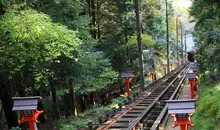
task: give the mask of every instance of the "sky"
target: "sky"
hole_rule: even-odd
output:
[[[191,4],[191,0],[175,0],[180,2],[177,3],[182,3],[178,5],[182,6],[186,8],[189,8],[190,7],[192,3]]]
[[[193,50],[194,44],[193,38],[192,35],[190,37],[189,35],[186,41],[187,45],[187,52]]]
[[[193,19],[189,17],[188,8],[189,10],[189,8],[192,4],[191,0],[173,0],[173,4],[175,12],[175,13],[179,15],[182,22],[183,22],[184,26],[183,25],[184,30],[190,31],[188,30],[193,30],[193,29],[195,25],[195,23],[189,23],[190,19],[191,20]],[[189,34],[187,37],[187,51],[189,51],[193,50],[194,43],[192,35]]]

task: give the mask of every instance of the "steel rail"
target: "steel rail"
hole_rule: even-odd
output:
[[[180,75],[184,70],[185,69],[189,66],[187,64],[185,67],[184,65],[181,69],[180,67],[181,72],[179,72],[178,76],[175,77],[167,86],[164,91],[163,91],[158,95],[156,99],[154,99],[154,101],[149,105],[151,106],[149,106],[144,110],[140,116],[134,120],[132,122],[129,126],[127,130],[131,130],[135,128],[135,127],[139,122],[152,108],[158,101],[166,92],[172,85],[177,79],[179,77],[179,73]],[[174,75],[169,78],[171,78],[175,76],[175,73]]]
[[[161,122],[165,115],[166,117],[168,115],[167,112],[168,107],[167,102],[165,106],[156,120],[150,130],[157,130]],[[184,81],[185,79],[185,75],[182,75],[181,80],[177,86],[176,90],[174,92],[170,98],[168,99],[170,100],[174,99],[180,89],[181,85]],[[188,67],[187,72],[189,69]],[[180,77],[180,74],[179,75]]]
[[[124,113],[122,114],[118,114],[116,115],[120,115],[115,119],[110,120],[110,123],[108,123],[109,121],[99,127],[97,130],[105,130],[109,129],[116,130],[128,130],[135,127],[136,126],[138,122],[142,120],[145,114],[147,114],[148,111],[151,111],[152,108],[155,104],[163,95],[167,91],[168,91],[170,87],[172,91],[168,93],[173,93],[173,89],[175,87],[171,87],[188,65],[186,65],[172,71],[172,72],[163,77],[164,78],[158,79],[161,81],[151,86],[147,86],[149,87],[149,89],[153,88],[150,93],[144,95],[144,97],[142,94],[142,99],[139,100],[141,101],[137,101],[134,106],[129,106],[128,110]],[[159,97],[158,95],[159,93]]]

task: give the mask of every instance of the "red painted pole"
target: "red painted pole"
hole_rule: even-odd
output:
[[[151,73],[152,78],[152,82],[155,82],[154,76],[154,72]]]
[[[164,75],[166,75],[166,67],[164,67]]]
[[[35,110],[37,111],[32,110],[32,116],[30,116],[26,117],[23,112],[24,111],[21,112],[22,116],[21,120],[18,121],[18,124],[25,123],[23,122],[28,122],[29,124],[30,130],[38,130],[37,127],[36,123],[38,122],[37,119],[38,116],[44,112],[43,110],[41,111]]]
[[[193,99],[194,97],[194,87],[195,87],[197,83],[196,84],[196,79],[193,79],[193,81],[189,81],[190,87],[190,99]]]
[[[128,100],[130,97],[130,91],[129,82],[126,82],[127,95]]]
[[[130,90],[130,86],[129,83],[131,83],[132,78],[125,79],[124,77],[124,82],[126,86],[127,96],[128,99],[130,99],[130,94],[131,96],[130,92],[131,94]]]
[[[194,97],[194,83],[192,81],[190,84],[190,99],[193,99]]]
[[[180,125],[180,129],[183,130],[188,130],[188,125],[184,124],[185,125]]]
[[[180,126],[180,130],[188,130],[189,129],[189,125],[190,126],[194,127],[194,124],[192,124],[191,119],[192,114],[187,114],[187,119],[185,120],[180,120],[179,121],[178,116],[179,115],[175,114],[170,115],[174,118],[174,125],[172,125],[172,128],[174,128],[178,126]]]
[[[36,126],[34,125],[36,125],[34,121],[29,121],[29,124],[30,130],[37,130],[37,128],[35,129]]]

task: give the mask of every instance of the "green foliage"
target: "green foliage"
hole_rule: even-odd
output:
[[[49,97],[45,97],[42,99],[41,100],[44,107],[44,112],[46,113],[44,113],[48,120],[49,120],[53,119],[55,114],[54,109],[52,109],[53,107],[53,102],[50,101],[53,100]],[[59,100],[58,99],[59,103],[63,103]]]
[[[40,13],[39,13],[31,9],[24,10],[20,10],[18,9],[23,7],[15,7],[15,9],[8,10],[6,15],[5,14],[1,23],[2,24],[1,28],[5,35],[11,39],[11,42],[14,42],[18,44],[17,47],[21,47],[21,49],[23,49],[22,47],[33,48],[28,50],[29,53],[34,53],[35,55],[34,51],[37,51],[41,49],[36,47],[41,47],[47,51],[47,56],[44,60],[48,61],[61,55],[62,54],[66,55],[71,57],[71,51],[79,44],[79,40],[76,36],[76,32],[67,29],[66,27],[59,24],[53,24],[52,25],[51,20],[47,15]],[[8,35],[6,34],[9,33]]]
[[[100,116],[105,115],[103,114],[107,113],[107,110],[108,112],[111,108],[107,106],[92,106],[94,107],[88,110],[84,113],[84,116],[88,116],[91,118],[89,119],[94,119],[99,117]]]
[[[108,60],[109,59],[104,59],[102,52],[93,52],[91,53],[87,52],[82,55],[82,57],[80,57],[78,61],[80,64],[80,70],[81,68],[80,74],[77,79],[78,79],[79,84],[77,88],[77,92],[82,93],[86,93],[96,91],[106,87],[107,84],[113,82],[117,79],[117,73],[111,69],[111,65]]]
[[[124,1],[115,1],[117,2],[107,1],[103,2],[101,7],[99,17],[100,15],[100,27],[101,37],[99,40],[100,44],[99,46],[100,50],[104,51],[108,57],[110,57],[112,64],[114,69],[118,71],[128,70],[132,70],[137,71],[133,69],[135,68],[132,63],[136,64],[138,54],[136,34],[136,28],[135,13],[133,3],[134,1],[126,0]],[[140,1],[141,26],[142,33],[143,31],[142,37],[143,49],[148,49],[152,46],[154,49],[156,43],[165,48],[165,18],[165,14],[161,11],[159,7],[164,7],[159,0],[152,1]],[[165,51],[162,49],[158,51]],[[173,27],[173,24],[169,25]],[[171,19],[173,17],[168,17]]]
[[[9,130],[20,130],[22,129],[18,126],[17,127],[13,127]]]
[[[49,15],[52,19],[54,22],[61,23],[66,26],[70,29],[78,31],[79,33],[78,35],[84,43],[88,42],[91,43],[92,39],[89,30],[90,19],[89,15],[85,13],[85,9],[83,5],[85,5],[85,2],[82,1],[70,0],[27,0],[27,5],[40,12],[42,12]],[[49,5],[49,9],[48,7]]]
[[[114,108],[118,108],[118,104],[123,104],[125,99],[126,100],[128,99],[125,97],[120,96],[120,97],[113,99],[111,104],[110,107],[111,108],[116,107]]]
[[[28,68],[32,71],[34,76],[37,83],[43,79],[45,75],[51,75],[51,71],[45,67],[51,63],[56,62],[56,59],[63,55],[70,58],[74,58],[72,51],[77,50],[77,46],[80,44],[80,40],[78,39],[75,31],[68,30],[65,26],[58,24],[52,23],[51,19],[47,15],[43,14],[31,9],[22,9],[25,7],[18,5],[20,6],[13,6],[12,8],[8,9],[1,22],[0,33],[2,34],[1,37],[1,61],[2,71],[8,71],[12,74],[7,76],[12,77],[14,73],[21,71],[23,67]]]
[[[196,109],[196,112],[193,117],[193,121],[195,125],[195,130],[218,130],[216,129],[220,127],[219,121],[220,123],[220,102],[219,100],[220,96],[219,91],[220,93],[220,84],[218,84],[213,87],[214,88],[210,88],[203,90],[203,94],[200,97],[199,104]]]
[[[109,60],[105,58],[103,53],[96,50],[94,46],[97,42],[91,38],[89,34],[88,21],[85,21],[85,24],[79,24],[84,22],[79,19],[78,24],[74,22],[74,23],[68,25],[68,28],[60,23],[54,23],[54,16],[52,20],[48,15],[36,11],[27,6],[29,3],[27,0],[27,5],[14,5],[10,7],[0,21],[2,26],[0,28],[1,38],[0,45],[1,63],[0,61],[1,71],[0,78],[8,82],[9,78],[15,81],[17,74],[21,75],[22,81],[17,80],[23,84],[28,95],[33,95],[34,87],[39,90],[46,89],[41,87],[52,85],[59,89],[64,89],[66,86],[66,81],[73,78],[74,84],[76,94],[86,94],[95,91],[100,90],[116,80],[118,74],[112,70]],[[79,15],[80,11],[74,16],[68,17],[69,21],[74,18],[82,18]],[[52,110],[53,104],[46,103],[46,110]],[[49,117],[53,117],[55,111],[49,111]],[[75,29],[80,31],[69,30],[69,28]],[[61,101],[58,99],[62,96],[58,96],[56,101]],[[59,8],[64,8],[59,4]],[[85,32],[84,32],[79,28],[83,28]],[[49,80],[53,76],[53,81]],[[62,3],[61,1],[56,4]],[[67,24],[63,21],[60,22]],[[57,104],[61,106],[63,104]],[[72,3],[70,3],[72,8]],[[26,77],[22,75],[27,75]],[[61,20],[55,19],[59,21]]]
[[[141,37],[142,35],[142,43],[144,47],[145,48],[149,48],[154,46],[155,44],[155,42],[152,38],[152,37],[146,34],[142,34]],[[127,47],[134,46],[134,45],[137,46],[137,36],[136,35],[135,36],[131,36],[130,35],[129,40],[127,44],[126,43]]]
[[[81,113],[79,117],[70,117],[66,119],[62,119],[58,121],[57,122],[58,127],[62,130],[74,130],[78,128],[87,128],[88,126],[87,127],[88,122],[92,121],[93,123],[97,122],[99,117],[105,118],[102,116],[105,115],[111,108],[107,106],[94,106],[94,107],[88,110],[82,114]]]
[[[87,124],[89,121],[87,119],[75,117],[74,118],[64,119],[59,120],[57,124],[60,129],[61,130],[75,130],[79,128],[87,128]]]
[[[7,0],[0,0],[0,4],[6,5],[5,4],[9,1]]]
[[[193,34],[195,37],[195,41],[197,45],[196,47],[197,51],[196,58],[198,62],[198,65],[200,69],[200,74],[202,75],[202,79],[206,81],[211,83],[217,81],[220,77],[218,73],[220,71],[219,66],[220,64],[218,58],[219,60],[219,54],[220,48],[219,44],[220,32],[219,24],[220,26],[219,17],[220,12],[219,7],[219,1],[215,0],[196,0],[198,1],[194,1],[192,6],[190,12],[195,18],[196,22],[196,26],[195,30]]]
[[[24,89],[31,93],[27,95],[33,95],[34,90],[31,88],[38,88],[41,86],[48,86],[49,84],[48,77],[52,76],[56,77],[57,75],[54,76],[54,72],[53,65],[59,63],[60,63],[60,57],[67,58],[71,61],[77,56],[73,52],[77,50],[79,45],[82,41],[78,39],[77,33],[79,32],[70,30],[67,27],[57,23],[53,23],[49,16],[42,13],[39,13],[33,9],[27,8],[22,5],[15,5],[10,7],[2,18],[0,22],[1,23],[0,32],[1,41],[0,42],[0,51],[1,57],[0,68],[1,66],[0,75],[1,81],[7,82],[10,78],[17,83],[21,82],[25,87]],[[23,81],[16,80],[17,73],[24,76]],[[56,67],[57,70],[62,69],[57,67]],[[13,90],[14,88],[16,91],[15,84]],[[18,90],[19,86],[16,86]]]

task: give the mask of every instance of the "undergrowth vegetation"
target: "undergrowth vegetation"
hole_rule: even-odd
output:
[[[123,104],[124,100],[126,100],[126,98],[122,96],[113,100],[112,102],[113,103],[108,106],[95,106],[92,108],[88,110],[83,113],[79,114],[79,116],[78,117],[74,117],[72,116],[68,118],[64,118],[60,120],[57,121],[57,127],[61,130],[72,130],[85,128],[86,129],[88,128],[88,124],[89,122],[93,122],[93,124],[98,124],[102,123],[112,116],[111,114],[113,114],[112,108],[117,109],[118,107],[117,103],[118,104]]]
[[[206,88],[201,91],[203,92],[200,96],[199,103],[196,109],[196,112],[193,117],[193,122],[195,125],[194,130],[219,130],[220,128],[220,99],[220,83],[217,84],[212,87]]]

